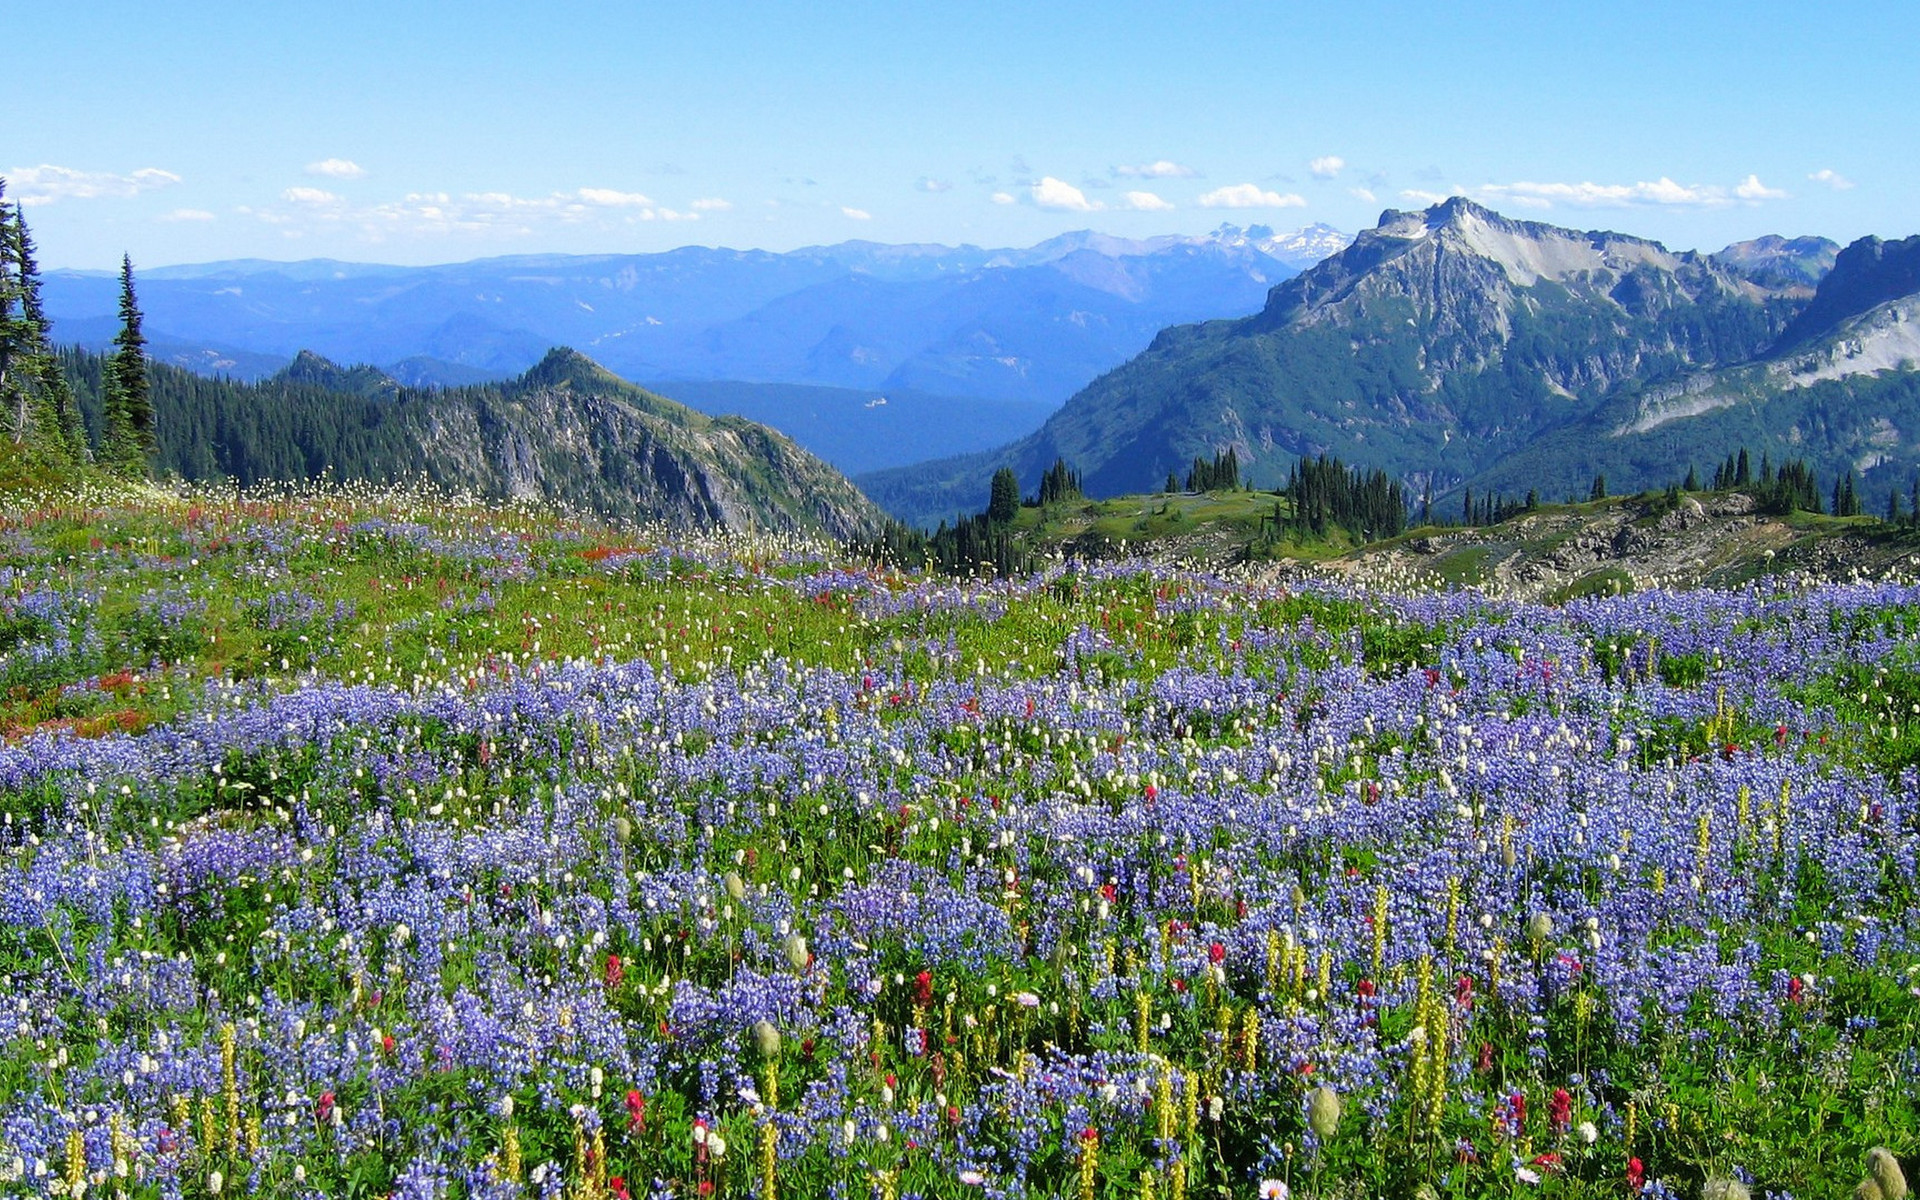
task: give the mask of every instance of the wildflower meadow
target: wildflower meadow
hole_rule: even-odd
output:
[[[898,571],[799,540],[672,536],[422,495],[334,490],[247,495],[61,492],[11,498],[0,520],[0,1190],[29,1196],[564,1197],[1217,1197],[1692,1196],[1898,1199],[1920,1150],[1920,658],[1920,585],[1763,579],[1739,591],[1654,592],[1535,606],[1467,592],[1376,592],[1112,564],[1056,563],[1029,578],[961,580]]]

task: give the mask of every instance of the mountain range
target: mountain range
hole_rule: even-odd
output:
[[[1411,495],[1583,496],[1599,480],[1627,492],[1709,473],[1734,450],[1807,465],[1826,478],[1857,472],[1862,496],[1907,485],[1920,456],[1920,240],[1759,237],[1713,253],[1677,252],[1642,237],[1515,220],[1458,196],[1420,212],[1386,211],[1376,226],[1298,274],[1279,255],[1313,253],[1346,240],[1328,230],[1311,249],[1260,228],[1137,242],[1077,233],[1022,251],[851,243],[782,255],[697,249],[619,259],[518,259],[419,269],[330,264],[217,264],[155,273],[142,295],[172,296],[148,324],[164,337],[167,317],[233,336],[388,338],[387,367],[345,367],[308,352],[255,387],[215,380],[178,384],[161,466],[191,478],[339,475],[393,479],[423,469],[438,481],[495,496],[545,496],[622,517],[866,536],[880,513],[794,440],[852,472],[881,509],[919,525],[980,509],[994,471],[1009,466],[1029,492],[1050,464],[1064,459],[1093,497],[1156,490],[1194,463],[1233,450],[1243,481],[1277,487],[1300,456],[1331,455],[1401,480]],[[553,323],[650,317],[601,336],[618,353],[646,345],[750,379],[689,377],[663,386],[717,419],[632,385],[573,351],[544,351],[524,373],[493,381],[501,366],[452,366],[402,320],[410,310],[433,315],[452,345],[528,347],[543,334],[491,324],[460,295]],[[1077,371],[1091,379],[1058,408],[1008,392],[1010,378],[1067,380]],[[1208,312],[1214,319],[1144,330],[1175,308]],[[61,287],[98,287],[98,279],[66,273]],[[1145,345],[1128,358],[1117,329]],[[915,389],[913,378],[972,394]]]
[[[667,390],[687,381],[796,385],[861,391],[861,402],[908,393],[924,417],[892,416],[911,436],[867,438],[868,445],[943,443],[934,452],[991,446],[1029,430],[1077,389],[1142,349],[1168,324],[1255,311],[1271,286],[1346,244],[1346,236],[1321,225],[1289,234],[1225,225],[1204,236],[1129,240],[1091,232],[1065,234],[1024,250],[851,242],[779,253],[694,247],[645,255],[521,256],[429,267],[247,260],[144,270],[138,280],[155,358],[204,373],[264,379],[305,349],[339,362],[376,364],[402,384],[458,386],[518,375],[556,345],[573,345],[623,377]],[[62,340],[102,349],[115,331],[116,281],[106,273],[51,271],[42,296]],[[704,391],[717,405],[754,394]]]
[[[1597,474],[1619,490],[1666,484],[1694,466],[1707,472],[1740,445],[1779,461],[1802,457],[1820,472],[1865,471],[1867,487],[1902,485],[1920,462],[1920,279],[1920,241],[1863,240],[1843,250],[1822,238],[1760,238],[1710,255],[1673,251],[1645,238],[1510,219],[1459,196],[1420,212],[1389,211],[1347,248],[1273,288],[1258,314],[1165,329],[1142,354],[1087,385],[1034,433],[999,450],[860,476],[861,485],[889,512],[923,524],[981,507],[992,472],[1010,466],[1029,490],[1057,457],[1079,470],[1090,495],[1155,490],[1194,461],[1234,449],[1246,480],[1274,487],[1301,455],[1333,455],[1445,496],[1458,487],[1584,495]]]

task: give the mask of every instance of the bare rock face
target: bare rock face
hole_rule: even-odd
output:
[[[737,417],[711,418],[622,381],[572,351],[556,350],[519,381],[508,385],[443,394],[423,403],[417,416],[424,469],[435,481],[499,498],[555,501],[605,515],[690,529],[823,534],[843,541],[873,537],[886,520],[849,480],[777,432]]]

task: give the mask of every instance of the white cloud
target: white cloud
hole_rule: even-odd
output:
[[[916,186],[918,190],[930,193],[942,193],[952,190],[952,182],[930,177],[924,176],[917,181]]]
[[[1330,155],[1313,158],[1307,165],[1311,174],[1320,179],[1332,179],[1337,177],[1346,166],[1345,160],[1339,156]]]
[[[1171,211],[1176,207],[1154,193],[1142,191],[1128,191],[1123,194],[1122,208],[1133,211],[1148,212],[1164,212]]]
[[[653,201],[643,194],[600,188],[580,188],[576,193],[579,199],[593,205],[605,207],[625,207],[644,208],[652,206]]]
[[[180,183],[181,176],[156,168],[143,168],[126,175],[103,172],[89,172],[46,164],[35,167],[15,168],[0,175],[7,180],[17,201],[28,206],[48,204],[64,199],[123,198]]]
[[[707,214],[734,211],[734,202],[720,197],[699,197],[680,210],[662,206],[643,194],[607,188],[587,188],[529,196],[500,191],[458,193],[416,192],[380,202],[364,203],[312,187],[286,188],[274,204],[237,208],[237,213],[278,228],[291,238],[323,230],[357,233],[362,240],[378,243],[394,239],[438,237],[501,240],[551,236],[552,229],[569,228],[615,231],[652,222],[698,222]]]
[[[215,214],[204,210],[185,208],[178,208],[157,218],[157,220],[165,222],[207,222],[215,220]]]
[[[1444,193],[1420,189],[1404,189],[1399,194],[1402,200],[1423,205],[1431,205],[1440,203],[1459,193],[1459,191]]]
[[[1377,197],[1373,191],[1365,187],[1354,187],[1349,189],[1349,194],[1362,202],[1370,204],[1377,202]]]
[[[1135,165],[1123,165],[1112,168],[1112,174],[1118,177],[1133,178],[1188,178],[1195,177],[1200,173],[1192,167],[1166,160],[1158,160],[1150,163]]]
[[[313,188],[288,188],[282,195],[284,206],[239,210],[292,236],[313,226],[356,227],[367,240],[380,241],[392,236],[481,235],[525,237],[551,225],[614,225],[657,220],[698,219],[698,212],[680,213],[652,207],[644,196],[603,189],[581,189],[572,193],[555,193],[542,197],[523,197],[504,192],[452,194],[443,192],[409,193],[399,199],[367,205],[350,204],[334,194]]]
[[[1823,184],[1836,191],[1850,190],[1855,187],[1854,182],[1830,168],[1824,168],[1807,176],[1808,180]]]
[[[361,179],[368,173],[365,169],[353,161],[340,158],[330,158],[307,164],[304,169],[306,174],[337,179]]]
[[[1586,181],[1578,183],[1554,182],[1519,182],[1508,184],[1486,184],[1472,191],[1475,196],[1496,204],[1504,202],[1544,209],[1561,205],[1573,208],[1628,208],[1635,207],[1722,208],[1741,203],[1753,204],[1787,197],[1785,192],[1767,187],[1752,174],[1732,189],[1717,185],[1683,185],[1666,176],[1654,181],[1606,185]]]
[[[1016,199],[1012,194],[1002,191],[996,191],[990,196],[990,200],[994,203],[1000,205],[1010,205],[1016,203]]]
[[[1092,212],[1103,206],[1090,202],[1081,190],[1066,182],[1050,176],[1045,176],[1029,190],[1035,206],[1052,211]]]
[[[1283,194],[1262,189],[1255,183],[1245,183],[1237,185],[1224,186],[1204,194],[1197,200],[1201,206],[1211,208],[1273,208],[1302,207],[1307,203],[1303,197],[1292,193]]]
[[[841,210],[842,214],[849,219],[860,221],[868,221],[872,219],[871,213],[861,209],[843,206]]]

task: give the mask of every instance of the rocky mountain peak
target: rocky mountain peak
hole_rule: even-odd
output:
[[[604,387],[622,390],[632,387],[585,355],[568,347],[558,346],[551,349],[520,378],[529,387],[558,387],[577,386]]]
[[[283,382],[307,386],[370,398],[391,398],[399,393],[401,385],[387,374],[372,366],[344,367],[310,349],[303,349],[275,378]]]
[[[1821,281],[1813,299],[1783,335],[1780,346],[1787,349],[1802,346],[1837,328],[1840,324],[1885,303],[1920,293],[1920,234],[1903,240],[1887,241],[1871,236],[1861,238],[1837,253],[1832,268]]]
[[[1464,196],[1453,196],[1422,211],[1384,211],[1376,228],[1362,233],[1358,241],[1370,244],[1363,256],[1376,261],[1392,254],[1390,247],[1405,249],[1430,241],[1435,252],[1464,254],[1497,263],[1514,286],[1531,287],[1543,278],[1561,282],[1602,271],[1622,274],[1646,265],[1671,273],[1686,260],[1653,241],[1605,231],[1581,231],[1506,217]]]
[[[1765,236],[1732,244],[1711,256],[1713,260],[1767,286],[1782,288],[1815,288],[1833,265],[1840,246],[1826,238],[1809,236],[1789,238],[1778,235]]]

